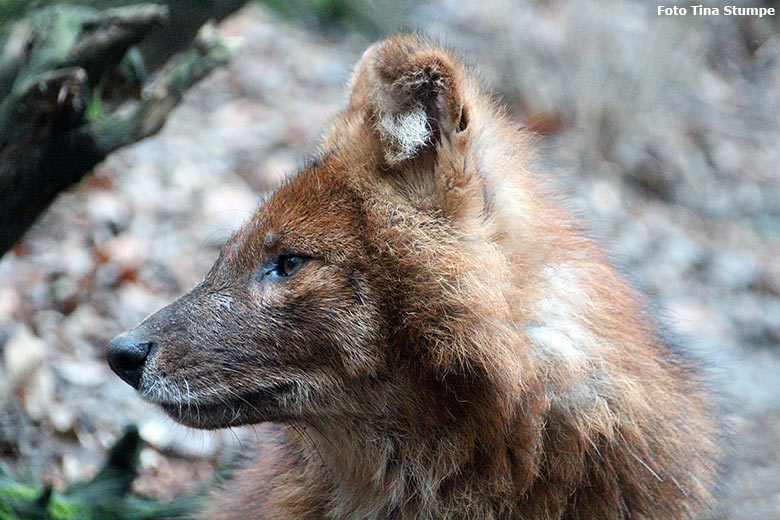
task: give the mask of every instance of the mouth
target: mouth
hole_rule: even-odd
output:
[[[277,419],[279,415],[278,407],[279,401],[282,397],[291,393],[293,387],[292,383],[280,383],[266,386],[244,394],[212,395],[207,398],[170,401],[151,399],[146,399],[158,406],[175,421],[186,426],[202,429],[214,429],[258,423]]]

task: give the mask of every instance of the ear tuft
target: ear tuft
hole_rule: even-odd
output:
[[[415,108],[397,113],[387,112],[378,116],[377,125],[380,133],[386,140],[385,157],[388,163],[393,164],[414,157],[432,138],[433,132],[425,111],[421,108]]]
[[[354,72],[351,84],[351,95],[350,104],[352,108],[366,107],[369,111],[383,144],[385,160],[391,165],[413,158],[422,150],[433,143],[444,133],[463,131],[468,121],[462,99],[462,84],[463,70],[459,62],[429,41],[417,35],[398,35],[377,44],[367,50]]]

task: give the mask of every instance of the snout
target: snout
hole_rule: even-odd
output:
[[[133,387],[137,389],[139,384],[144,365],[153,348],[154,344],[151,340],[137,337],[135,334],[127,333],[116,337],[108,344],[106,355],[107,361],[112,370],[123,380]]]

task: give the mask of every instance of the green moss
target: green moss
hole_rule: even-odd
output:
[[[167,502],[162,502],[135,495],[130,488],[135,477],[141,443],[136,429],[130,426],[124,436],[111,448],[107,462],[98,474],[89,481],[73,484],[60,494],[50,488],[18,481],[11,477],[0,465],[0,520],[148,520],[186,518],[196,509],[200,496],[182,498]]]

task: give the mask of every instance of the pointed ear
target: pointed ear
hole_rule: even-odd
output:
[[[463,131],[468,126],[468,110],[464,103],[464,72],[462,64],[426,39],[417,35],[397,35],[375,45],[367,50],[356,67],[350,83],[350,110],[366,109],[379,135],[386,162],[392,166],[415,157],[428,148],[433,146],[445,136]]]

